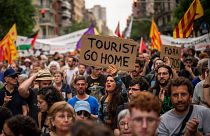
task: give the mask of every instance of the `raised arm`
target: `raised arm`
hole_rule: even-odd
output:
[[[26,80],[21,84],[20,85],[18,89],[19,91],[20,96],[24,98],[28,98],[30,94],[29,92],[29,88],[31,85],[33,81],[34,79],[35,81],[35,79],[37,75],[38,74],[33,74],[30,78]]]

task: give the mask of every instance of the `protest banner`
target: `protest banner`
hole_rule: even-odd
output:
[[[80,56],[81,62],[90,66],[94,66],[107,67],[112,64],[116,66],[117,66],[117,68],[121,70],[130,71],[134,69],[134,66],[136,58],[137,48],[137,43],[132,40],[124,39],[116,37],[103,36],[89,35],[83,35],[81,44],[81,49]]]
[[[166,45],[162,45],[161,49],[160,58],[163,60],[165,60],[165,57],[168,57],[170,60],[171,66],[172,68],[179,69],[180,65],[180,59],[181,51],[181,47],[171,46]]]
[[[197,37],[189,38],[180,38],[174,39],[173,37],[164,35],[161,35],[161,40],[163,45],[168,45],[180,47],[181,47],[183,44],[185,48],[193,48],[197,51],[203,51],[207,48],[210,48],[210,33]]]

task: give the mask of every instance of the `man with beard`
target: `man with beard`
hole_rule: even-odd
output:
[[[5,86],[0,90],[0,106],[3,106],[8,108],[12,113],[14,115],[20,114],[27,115],[27,108],[26,104],[27,104],[21,97],[19,94],[18,90],[17,81],[17,76],[18,76],[14,69],[10,68],[8,68],[4,73]]]
[[[203,106],[197,105],[191,105],[193,90],[191,82],[187,79],[183,77],[179,77],[177,78],[173,79],[169,82],[168,89],[169,93],[170,91],[170,98],[174,108],[162,115],[160,119],[160,123],[158,129],[158,136],[182,136],[180,135],[188,136],[192,136],[209,135],[210,133],[210,109],[207,108]]]
[[[44,69],[42,70],[38,70],[40,71],[36,73],[32,73],[30,77],[21,84],[20,85],[18,89],[20,96],[26,101],[28,105],[29,111],[28,115],[31,117],[38,123],[38,113],[37,98],[38,91],[43,88],[51,86],[53,81],[53,77],[48,69]]]
[[[88,85],[86,81],[85,77],[80,75],[81,76],[76,77],[74,81],[74,88],[76,89],[77,95],[73,97],[73,98],[68,101],[69,105],[70,104],[73,108],[76,102],[81,100],[86,101],[90,104],[91,112],[91,116],[94,120],[95,119],[97,118],[99,105],[98,100],[94,97],[87,94],[86,91]]]
[[[161,115],[162,114],[171,109],[172,107],[172,105],[170,101],[170,97],[167,90],[166,91],[166,87],[171,78],[173,78],[173,72],[170,66],[166,65],[161,65],[157,67],[156,72],[156,80],[155,84],[151,89],[151,90],[153,93],[154,94],[159,97],[159,98],[163,103],[161,111]]]

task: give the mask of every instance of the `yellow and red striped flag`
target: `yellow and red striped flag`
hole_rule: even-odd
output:
[[[1,55],[3,55],[3,57],[2,58],[8,61],[9,65],[10,64],[15,60],[18,58],[18,53],[16,49],[16,47],[14,43],[16,41],[17,37],[17,35],[16,24],[14,24],[9,31],[0,42],[0,47],[2,50],[0,51],[3,51]]]
[[[156,24],[155,23],[153,18],[151,25],[150,34],[150,36],[152,45],[152,49],[157,49],[159,52],[161,50],[162,42],[160,37],[160,33],[157,28]]]
[[[193,0],[193,1],[188,9],[176,27],[173,32],[173,37],[176,38],[185,38],[189,37],[193,29],[194,20],[195,20],[203,16],[204,12],[201,4],[199,0]]]
[[[11,39],[14,43],[16,41],[17,37],[17,35],[16,24],[13,24],[13,25],[10,29],[9,31],[0,42],[0,46],[3,46],[7,44],[10,37],[10,41]]]

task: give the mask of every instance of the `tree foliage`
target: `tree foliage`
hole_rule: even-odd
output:
[[[0,19],[0,38],[1,38],[7,33],[14,23],[16,23],[18,35],[22,35],[27,36],[33,33],[33,29],[36,23],[34,17],[35,12],[35,8],[32,4],[32,1],[30,0],[0,0],[0,14],[1,12]]]
[[[149,39],[149,34],[150,30],[151,22],[145,21],[133,21],[133,23],[131,33],[131,39],[135,39],[133,40],[138,41],[141,39],[142,36],[144,39]]]
[[[209,27],[210,25],[210,1],[208,0],[200,0],[202,6],[204,11],[204,16],[203,16],[195,21],[194,26],[195,31],[200,31],[200,27],[203,22],[204,24],[204,22],[208,24]],[[173,25],[175,29],[175,26],[179,23],[180,19],[184,16],[185,13],[188,9],[193,0],[181,0],[174,12],[173,15],[174,19],[173,17]],[[208,29],[209,31],[209,28]]]
[[[64,33],[67,33],[65,34],[77,31],[83,29],[88,28],[90,26],[90,22],[83,21],[81,22],[77,23],[79,22],[73,22],[71,26],[70,26],[65,29],[64,28]]]

